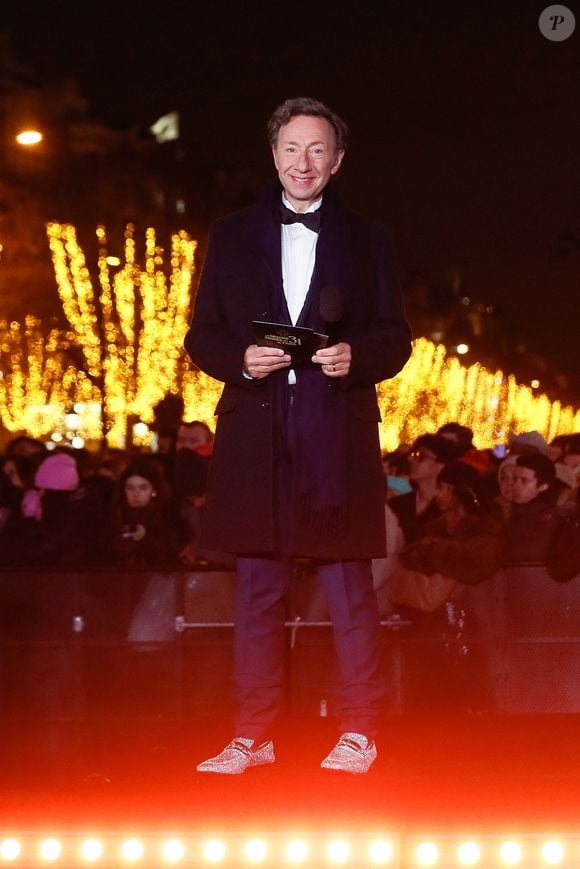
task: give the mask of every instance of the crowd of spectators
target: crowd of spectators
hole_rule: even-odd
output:
[[[397,563],[423,565],[426,571],[442,570],[464,584],[476,584],[502,564],[546,562],[556,580],[572,579],[580,568],[573,544],[579,515],[580,434],[558,436],[549,444],[536,430],[511,436],[504,448],[477,449],[470,428],[451,421],[434,433],[427,433],[385,455],[385,514],[389,552],[374,565],[378,592]],[[108,448],[99,456],[59,445],[50,452],[42,442],[25,435],[10,440],[0,460],[0,566],[22,568],[65,567],[158,567],[233,566],[233,560],[223,553],[207,553],[200,548],[200,525],[214,434],[204,422],[183,422],[173,431],[160,433],[156,451],[136,452]],[[481,550],[477,544],[482,537],[486,544]]]
[[[468,695],[476,684],[479,698],[463,705],[485,706],[484,690],[492,690],[489,662],[477,663],[477,648],[469,638],[486,634],[484,622],[493,611],[492,579],[503,570],[540,567],[546,574],[531,576],[529,587],[541,612],[544,584],[561,587],[580,575],[580,434],[560,436],[549,443],[535,430],[513,435],[502,449],[477,449],[470,429],[453,421],[384,455],[387,553],[373,562],[373,575],[382,618],[421,639],[436,640],[445,657],[437,678],[421,683],[419,703],[430,706],[450,699],[440,685],[450,685],[453,674],[465,683]],[[200,545],[200,527],[214,434],[204,422],[182,422],[174,431],[160,432],[155,450],[134,452],[109,448],[99,455],[59,446],[49,451],[43,443],[25,435],[9,441],[0,460],[0,565],[9,575],[20,572],[88,571],[89,581],[83,580],[91,617],[89,627],[98,637],[121,636],[130,642],[159,640],[174,635],[174,572],[200,569],[233,572],[236,563],[230,554],[204,551]],[[302,563],[297,576],[305,578],[302,619],[316,621],[329,618],[314,564]],[[448,591],[433,608],[416,606],[400,593],[401,576],[423,577],[422,596],[427,599],[429,582]],[[0,631],[21,635],[30,616],[30,600],[22,609],[17,584],[12,609],[5,613]],[[60,606],[70,631],[66,586],[59,597],[50,589],[51,614]],[[125,572],[124,583],[102,587],[101,577],[111,571]],[[532,602],[523,596],[520,608],[532,611]],[[31,684],[37,685],[36,668],[31,665]],[[93,567],[97,574],[95,589],[89,583]],[[40,613],[50,611],[37,601]],[[12,617],[26,610],[26,619]],[[527,582],[520,569],[518,583]],[[438,686],[430,697],[428,685]]]
[[[58,445],[50,452],[42,442],[28,436],[19,436],[9,442],[0,461],[0,566],[7,568],[84,568],[88,567],[165,568],[189,567],[207,564],[207,559],[199,546],[199,526],[213,437],[211,429],[203,421],[181,422],[174,432],[164,432],[157,451],[134,452],[107,448],[100,456]]]
[[[544,565],[551,578],[557,581],[571,581],[580,571],[579,534],[580,434],[558,436],[549,445],[539,432],[533,431],[512,435],[507,444],[498,449],[477,449],[473,443],[473,432],[467,427],[451,421],[434,433],[419,435],[414,442],[384,455],[386,482],[385,512],[389,555],[374,564],[375,584],[384,611],[391,610],[390,584],[400,566],[421,570],[428,576],[439,572],[464,585],[475,585],[494,575],[499,568],[515,565]]]

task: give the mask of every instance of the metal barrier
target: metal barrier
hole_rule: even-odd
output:
[[[228,712],[235,573],[221,569],[159,572],[92,570],[88,571],[5,572],[0,582],[0,722],[25,729],[44,719],[74,726],[91,721],[153,721],[160,728]],[[580,582],[557,585],[540,566],[509,568],[481,585],[467,588],[455,607],[435,614],[389,613],[383,619],[383,659],[389,693],[385,703],[385,714],[454,709],[472,712],[527,713],[580,712]],[[298,570],[287,610],[288,714],[303,716],[331,713],[334,660],[331,631],[314,573]]]

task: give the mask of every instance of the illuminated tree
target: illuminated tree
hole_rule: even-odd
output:
[[[30,315],[25,318],[24,329],[18,321],[10,322],[0,321],[0,419],[4,427],[10,432],[25,432],[35,437],[41,437],[54,432],[60,427],[66,415],[75,405],[93,405],[97,412],[92,415],[93,425],[82,433],[88,438],[97,438],[101,436],[99,394],[86,375],[78,371],[66,353],[71,338],[57,329],[52,329],[47,335],[43,334],[40,320]],[[86,414],[86,420],[91,419],[91,414]]]
[[[183,344],[191,307],[191,291],[196,243],[184,230],[171,236],[170,277],[163,272],[164,250],[157,243],[154,229],[147,229],[145,240],[145,263],[143,268],[137,263],[133,224],[126,225],[123,261],[108,254],[105,227],[99,226],[97,230],[99,249],[97,265],[99,292],[95,291],[83,250],[78,243],[75,228],[70,224],[49,223],[47,230],[60,300],[82,355],[86,372],[102,395],[107,441],[112,445],[124,445],[128,422],[135,418],[147,424],[153,420],[155,407],[165,395],[179,392],[183,363]]]
[[[0,324],[0,419],[9,431],[24,430],[39,436],[57,428],[57,422],[74,403],[92,407],[92,422],[82,421],[89,437],[102,435],[95,408],[103,408],[106,437],[110,445],[124,445],[128,422],[152,423],[158,403],[169,395],[182,395],[185,419],[199,419],[213,426],[215,406],[223,385],[195,369],[188,361],[182,346],[190,316],[196,243],[183,231],[172,235],[169,278],[163,273],[163,252],[151,228],[146,231],[144,268],[137,264],[133,225],[125,227],[124,261],[108,255],[105,228],[98,227],[97,294],[73,225],[50,223],[47,228],[59,296],[71,329],[66,335],[55,330],[44,340],[37,319],[27,316],[24,335],[18,322]],[[380,429],[381,448],[389,450],[453,419],[472,428],[476,445],[483,449],[506,441],[512,433],[536,429],[549,441],[558,434],[580,431],[580,411],[538,394],[501,371],[490,372],[478,363],[464,367],[456,356],[448,356],[444,346],[419,337],[414,343],[412,357],[397,377],[378,385],[378,396],[383,418]]]

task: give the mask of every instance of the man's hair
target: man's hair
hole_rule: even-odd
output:
[[[190,429],[196,427],[202,428],[205,432],[207,436],[209,441],[212,441],[214,436],[213,432],[209,425],[204,422],[200,420],[190,420],[192,421],[181,420],[179,424],[178,429],[183,427]]]
[[[291,119],[297,116],[306,116],[321,117],[328,121],[335,132],[336,151],[345,151],[348,134],[348,127],[344,121],[323,103],[318,100],[307,97],[295,97],[287,100],[278,106],[268,121],[267,128],[268,139],[272,148],[276,148],[280,128],[288,124]]]
[[[438,434],[430,433],[425,433],[417,437],[413,443],[413,450],[427,449],[433,453],[438,461],[442,463],[448,462],[455,458],[455,452],[453,444],[449,440]]]
[[[449,434],[455,437],[457,442],[459,456],[473,447],[473,430],[467,426],[462,425],[457,422],[452,421],[442,425],[437,429],[437,433],[441,435]]]
[[[523,455],[517,456],[516,466],[530,469],[535,473],[538,485],[542,485],[546,484],[552,488],[556,478],[556,471],[554,463],[546,456],[538,453],[537,454]]]

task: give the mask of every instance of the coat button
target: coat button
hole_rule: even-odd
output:
[[[265,409],[268,409],[270,406],[270,402],[268,401],[265,401],[261,402],[261,407]]]

